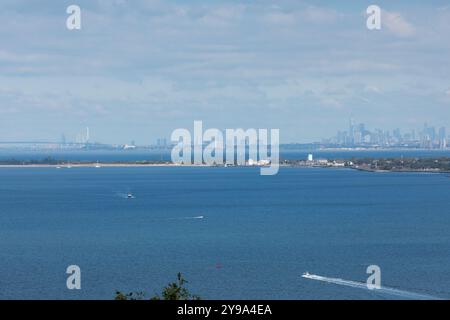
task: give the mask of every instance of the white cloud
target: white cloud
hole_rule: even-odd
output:
[[[327,24],[335,22],[337,20],[338,16],[337,12],[331,9],[321,7],[311,6],[307,6],[306,8],[291,10],[284,11],[278,7],[271,7],[272,10],[265,16],[265,20],[270,23],[277,24],[282,24],[289,25],[300,24],[305,21],[309,23],[320,24]]]
[[[296,20],[295,15],[291,13],[286,13],[279,11],[275,11],[277,12],[272,12],[267,14],[265,18],[269,23],[290,25],[295,24]]]
[[[393,34],[395,38],[383,36],[383,32],[366,34],[363,14],[359,5],[350,5],[345,8],[332,4],[314,5],[314,1],[220,1],[170,2],[159,0],[108,1],[104,0],[78,0],[84,11],[84,27],[80,33],[65,32],[64,23],[65,11],[44,10],[32,11],[26,1],[16,0],[24,4],[13,11],[1,10],[0,17],[4,26],[0,31],[0,37],[4,38],[0,52],[0,85],[9,90],[0,90],[0,113],[15,110],[18,115],[10,121],[20,121],[19,113],[28,114],[37,122],[53,115],[61,115],[61,126],[78,125],[77,114],[104,115],[110,120],[123,121],[122,112],[130,113],[126,120],[130,128],[141,119],[152,119],[164,127],[173,127],[172,121],[181,121],[198,115],[212,118],[222,111],[218,126],[248,118],[249,122],[260,120],[262,116],[253,117],[252,107],[266,110],[271,120],[277,118],[282,124],[303,116],[314,127],[317,119],[329,119],[334,111],[338,117],[345,117],[356,107],[365,118],[380,111],[391,114],[393,121],[401,121],[408,112],[420,118],[411,108],[429,105],[435,112],[427,112],[427,117],[449,118],[441,103],[450,101],[450,88],[447,89],[450,69],[444,58],[450,47],[445,37],[450,27],[449,10],[426,7],[423,12],[409,7],[407,2],[398,6],[400,14],[384,10],[382,18],[384,34]],[[3,0],[0,7],[17,8],[17,4],[11,0]],[[413,37],[415,41],[398,41],[397,37]],[[55,5],[49,0],[48,9]],[[0,136],[6,131],[0,127]],[[252,117],[244,117],[247,111]]]
[[[321,99],[320,104],[321,102],[322,106],[329,108],[341,109],[343,105],[342,104],[340,101],[334,98],[324,97],[326,98]]]
[[[382,24],[385,27],[393,34],[400,37],[410,37],[415,35],[416,31],[413,25],[408,22],[400,13],[383,10],[381,18]]]
[[[305,11],[304,15],[307,20],[311,22],[318,23],[332,23],[336,21],[338,17],[338,14],[333,10],[325,8],[321,8],[312,6],[309,6]]]
[[[381,90],[376,86],[371,85],[367,85],[366,87],[365,85],[364,91],[368,93],[375,93],[380,94],[381,92]]]
[[[231,24],[242,18],[243,14],[245,13],[246,7],[243,5],[230,5],[226,6],[221,6],[209,9],[200,19],[201,22],[211,27],[227,27],[233,25]]]

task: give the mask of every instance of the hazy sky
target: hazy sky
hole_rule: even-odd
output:
[[[125,143],[134,140],[140,144],[154,142],[157,137],[169,137],[172,130],[182,127],[192,128],[194,120],[203,120],[205,127],[230,128],[279,128],[282,142],[319,140],[347,127],[349,116],[371,128],[419,128],[426,122],[439,126],[450,126],[450,1],[300,1],[220,1],[96,0],[48,1],[0,0],[0,140],[58,139],[63,132],[70,140],[86,126],[90,126],[92,141]],[[370,32],[366,27],[366,9],[371,3],[382,7],[382,30]],[[80,5],[82,12],[82,30],[69,31],[66,27],[66,7],[71,4]]]

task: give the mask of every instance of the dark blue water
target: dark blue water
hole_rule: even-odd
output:
[[[146,150],[142,149],[132,150],[68,150],[64,151],[60,150],[46,150],[32,151],[5,149],[0,152],[0,160],[7,160],[11,159],[24,160],[41,160],[50,157],[58,160],[81,161],[99,161],[103,162],[126,161],[144,161],[142,160],[157,161],[161,160],[170,161],[171,157],[171,150]],[[385,158],[392,157],[416,157],[420,158],[429,157],[450,157],[450,150],[423,150],[419,149],[403,150],[298,150],[280,149],[280,159],[296,160],[307,159],[308,154],[312,153],[315,158],[336,159],[349,159],[355,157],[359,158],[374,157],[381,157]]]
[[[370,173],[341,169],[282,168],[277,176],[260,176],[258,168],[158,168],[0,168],[0,299],[38,298],[47,299],[112,299],[116,290],[143,290],[152,295],[182,272],[189,281],[189,289],[205,299],[388,299],[393,297],[370,291],[309,280],[301,277],[302,272],[365,282],[367,265],[380,265],[382,273],[382,285],[450,299],[450,178],[442,174],[388,173]],[[72,264],[80,265],[82,274],[82,291],[66,290],[66,267]],[[126,199],[125,193],[132,191],[136,199]],[[205,219],[190,219],[202,215]]]

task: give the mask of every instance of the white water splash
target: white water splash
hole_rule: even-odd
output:
[[[422,294],[386,287],[381,286],[380,288],[374,289],[369,289],[366,283],[340,279],[341,278],[333,278],[316,275],[306,273],[301,276],[307,279],[320,281],[334,284],[339,285],[346,286],[373,291],[377,293],[392,295],[415,300],[440,300],[442,299],[431,295]]]
[[[116,195],[121,198],[126,199],[134,199],[137,198],[133,195],[129,193],[123,193],[117,192]]]
[[[168,218],[168,220],[183,220],[198,219],[204,219],[204,216],[191,216],[189,217],[184,217],[172,218]]]

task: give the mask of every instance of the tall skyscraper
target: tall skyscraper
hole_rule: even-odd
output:
[[[439,130],[439,137],[440,141],[441,139],[445,139],[446,137],[446,129],[445,127],[441,127]]]
[[[447,140],[446,129],[445,127],[441,127],[439,130],[439,145],[440,149],[445,149],[447,146]]]
[[[90,134],[89,127],[86,127],[86,130],[85,143],[88,143],[90,139]]]
[[[350,118],[349,125],[349,144],[352,145],[354,144],[355,140],[355,128],[354,119],[352,118]]]

